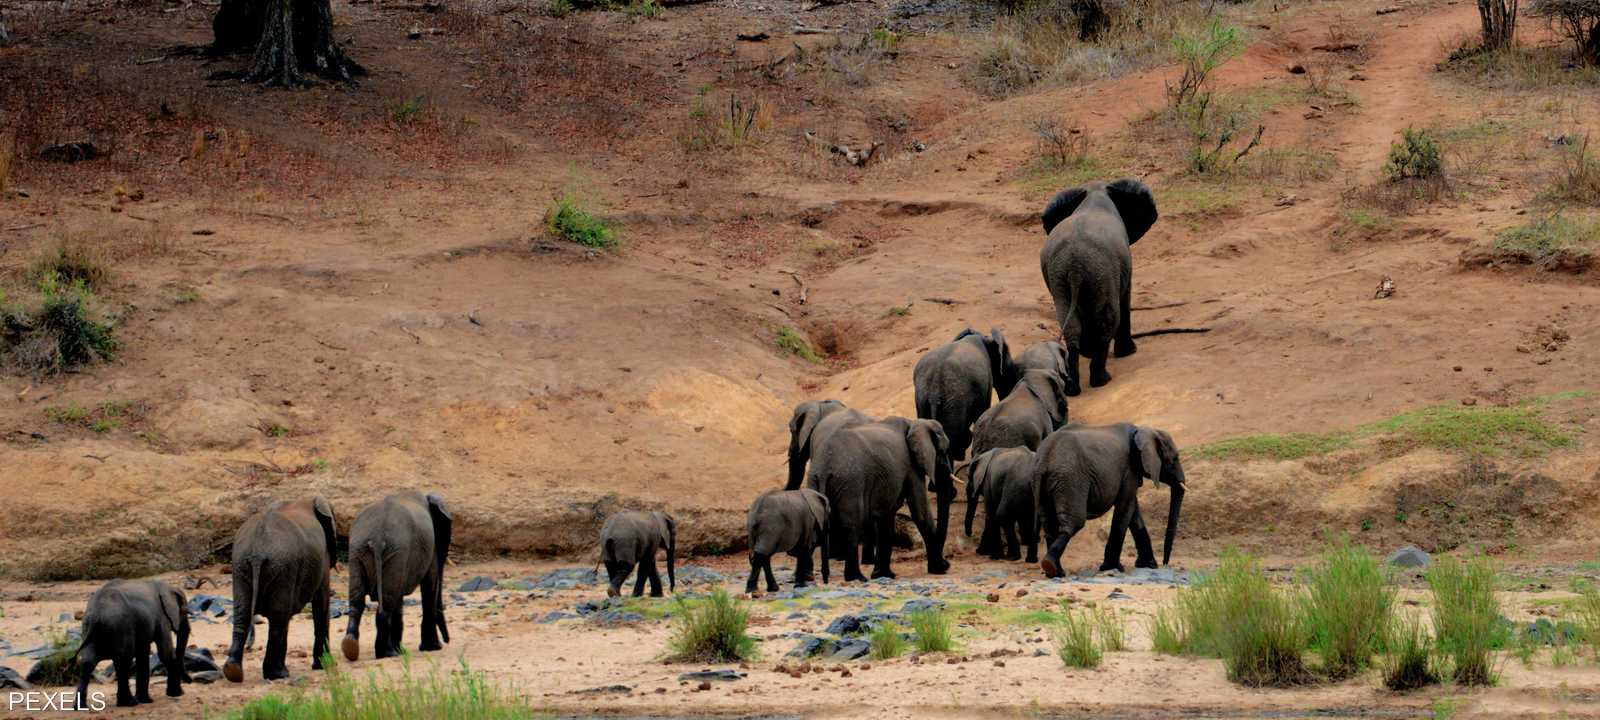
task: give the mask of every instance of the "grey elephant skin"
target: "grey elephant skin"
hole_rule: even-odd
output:
[[[289,623],[307,604],[311,605],[313,628],[312,669],[320,669],[328,647],[330,572],[336,560],[336,536],[333,509],[326,499],[318,497],[293,501],[277,501],[245,522],[235,536],[232,554],[234,616],[232,640],[222,672],[231,682],[243,681],[242,662],[247,636],[251,634],[253,619],[258,615],[268,619],[268,636],[263,659],[263,676],[269,680],[289,677],[285,661]]]
[[[1145,185],[1130,178],[1107,183],[1096,183],[1063,191],[1046,206],[1041,217],[1047,237],[1040,254],[1042,274],[1054,301],[1057,324],[1068,353],[1067,395],[1080,394],[1079,355],[1090,358],[1090,386],[1099,388],[1113,379],[1106,367],[1107,355],[1114,340],[1117,358],[1133,354],[1137,349],[1131,335],[1130,316],[1132,260],[1130,246],[1139,240],[1158,218],[1154,197]]]
[[[1047,435],[1066,424],[1068,417],[1068,403],[1062,378],[1053,370],[1028,370],[1011,394],[979,418],[974,428],[974,453],[979,454],[995,449],[1013,447],[1023,447],[1035,451]]]
[[[1049,578],[1062,575],[1060,558],[1071,538],[1091,519],[1114,511],[1101,570],[1123,569],[1120,558],[1124,537],[1131,532],[1137,549],[1136,567],[1157,568],[1149,535],[1138,505],[1138,491],[1146,478],[1168,486],[1171,492],[1161,563],[1169,563],[1185,489],[1185,476],[1176,446],[1167,432],[1144,426],[1119,424],[1107,426],[1069,426],[1050,435],[1038,450],[1034,466],[1033,485],[1039,522],[1048,545],[1039,563]]]
[[[1064,380],[1068,375],[1067,361],[1068,355],[1065,345],[1058,341],[1050,340],[1036,343],[1030,346],[1013,360],[1019,377],[1028,370],[1054,370]]]
[[[771,567],[771,557],[780,551],[796,558],[795,588],[803,587],[811,583],[813,567],[813,549],[821,548],[821,572],[823,583],[829,582],[829,505],[826,497],[816,491],[804,488],[796,491],[773,490],[758,496],[753,502],[747,516],[747,528],[750,546],[749,560],[751,569],[746,586],[746,593],[756,592],[759,574],[764,571],[768,592],[776,592],[779,588]]]
[[[941,556],[948,523],[948,506],[954,495],[946,435],[936,420],[892,418],[836,429],[815,452],[806,477],[807,486],[825,496],[830,504],[831,543],[836,554],[843,550],[846,581],[868,579],[860,571],[859,546],[866,537],[875,542],[873,578],[892,577],[891,560],[895,513],[906,503],[926,547],[929,573],[944,574],[950,564]],[[930,513],[925,486],[931,481],[938,496],[938,519]]]
[[[874,418],[847,407],[840,401],[828,399],[802,402],[795,407],[789,425],[791,439],[788,452],[788,478],[784,490],[799,490],[806,476],[806,469],[814,448],[824,444],[829,436],[840,428],[872,422]]]
[[[116,673],[118,706],[132,706],[152,702],[149,692],[151,643],[155,645],[158,659],[168,669],[166,693],[170,698],[183,695],[181,684],[190,680],[183,668],[182,654],[187,647],[190,630],[184,593],[161,582],[152,580],[113,580],[96,591],[89,600],[82,621],[82,641],[73,658],[80,674],[76,692],[76,707],[87,709],[87,689],[99,661],[112,661]],[[129,678],[135,678],[135,689],[130,693]]]
[[[1027,545],[1026,563],[1037,562],[1038,533],[1033,486],[1035,452],[1025,446],[987,450],[957,471],[968,476],[965,528],[966,536],[971,537],[978,501],[984,502],[985,524],[977,551],[994,559],[1022,560],[1020,545]]]
[[[374,642],[374,657],[385,658],[400,654],[404,597],[421,588],[421,639],[419,651],[441,650],[441,640],[450,641],[443,610],[443,574],[451,539],[452,517],[446,502],[437,495],[408,491],[390,495],[362,510],[351,524],[348,560],[348,598],[350,608],[342,650],[348,661],[359,659],[359,627],[369,598],[378,604]]]
[[[972,425],[991,405],[991,393],[1004,399],[1011,391],[1018,378],[1008,348],[1000,329],[992,329],[988,338],[970,327],[957,335],[950,343],[931,349],[918,359],[913,372],[916,414],[918,418],[938,421],[949,439],[949,456],[952,462],[964,459],[972,441]]]
[[[675,520],[664,512],[624,511],[609,517],[602,529],[600,538],[601,561],[605,566],[609,579],[608,596],[615,597],[619,595],[623,583],[637,565],[638,571],[633,596],[642,596],[646,580],[650,583],[652,597],[663,597],[662,586],[655,558],[659,550],[665,549],[670,591],[675,592]]]

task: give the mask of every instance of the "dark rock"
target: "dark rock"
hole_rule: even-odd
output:
[[[595,618],[597,621],[606,624],[613,624],[641,622],[645,619],[641,614],[634,612],[627,612],[620,610],[612,610],[600,614]]]
[[[210,621],[214,618],[222,618],[229,613],[228,607],[232,605],[231,600],[210,594],[198,594],[191,597],[186,607],[191,616]]]
[[[622,605],[622,598],[608,598],[605,600],[587,600],[577,603],[574,607],[575,611],[581,616],[587,616],[601,611],[618,607]]]
[[[1292,74],[1304,74],[1307,72],[1307,68],[1302,64],[1297,63],[1288,67],[1288,72]]]
[[[927,611],[942,611],[946,606],[943,601],[932,599],[924,599],[920,598],[908,601],[904,604],[900,612],[902,614],[909,614]]]
[[[193,683],[200,684],[210,684],[218,682],[223,677],[221,671],[203,671],[201,672],[191,672],[190,679]]]
[[[676,571],[678,585],[718,584],[723,582],[725,578],[721,573],[701,566],[687,565]]]
[[[1523,636],[1526,641],[1542,645],[1572,645],[1580,641],[1582,637],[1582,631],[1570,622],[1564,621],[1553,623],[1544,617],[1539,619],[1523,628]]]
[[[758,31],[750,33],[736,33],[736,40],[747,42],[761,42],[770,38],[769,34],[763,31]]]
[[[679,677],[680,681],[736,681],[747,677],[749,673],[742,673],[732,669],[723,669],[719,670],[707,670],[683,673]]]
[[[15,670],[5,666],[0,666],[0,689],[6,689],[27,690],[32,689],[32,684],[17,674]]]
[[[1387,563],[1393,566],[1415,568],[1427,568],[1431,563],[1431,559],[1428,553],[1413,545],[1407,545],[1395,551],[1388,556]]]
[[[572,692],[572,694],[625,694],[629,693],[634,689],[633,686],[618,684],[602,686],[577,690]]]
[[[1118,589],[1112,591],[1108,594],[1107,599],[1117,600],[1122,599],[1132,599],[1132,597]]]
[[[329,620],[341,618],[349,614],[350,610],[349,603],[340,599],[335,598],[330,599],[329,612]]]
[[[547,572],[530,580],[534,589],[553,590],[563,590],[591,586],[599,583],[600,579],[596,570],[592,568],[564,568]]]
[[[871,651],[870,643],[866,640],[858,638],[850,638],[839,641],[828,658],[834,661],[841,661],[854,660],[865,656]]]
[[[867,631],[866,624],[862,616],[847,614],[840,616],[832,621],[826,629],[828,633],[841,636],[862,633]]]
[[[575,619],[581,616],[558,610],[550,612],[536,622],[539,624],[549,624],[566,619]]]
[[[190,647],[184,654],[183,659],[185,671],[192,675],[196,673],[207,672],[220,672],[220,668],[215,661],[211,651],[204,647]],[[150,661],[152,675],[165,676],[167,672],[166,668],[157,655],[152,654]]]
[[[802,637],[801,641],[796,647],[786,654],[786,657],[803,659],[817,656],[831,651],[836,642],[819,637],[807,635]]]
[[[57,162],[72,163],[94,159],[100,155],[98,148],[94,144],[87,142],[70,142],[45,147],[39,152],[40,159],[51,162]]]
[[[490,590],[495,588],[499,585],[494,579],[483,576],[474,576],[461,584],[458,589],[459,592],[477,592]]]

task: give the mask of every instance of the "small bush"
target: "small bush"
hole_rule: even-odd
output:
[[[1590,152],[1590,135],[1586,133],[1576,138],[1568,137],[1568,144],[1560,147],[1557,156],[1558,163],[1550,184],[1543,196],[1551,200],[1595,205],[1600,204],[1600,159]]]
[[[28,682],[43,686],[70,686],[76,684],[78,677],[77,664],[74,657],[80,643],[71,636],[53,631],[47,636],[48,652],[39,659],[26,678]]]
[[[1428,573],[1427,580],[1433,595],[1433,621],[1436,639],[1440,652],[1450,659],[1452,676],[1461,685],[1493,685],[1498,677],[1493,665],[1492,650],[1504,641],[1503,632],[1497,628],[1501,610],[1494,591],[1495,571],[1488,560],[1480,557],[1464,562],[1454,558],[1444,558]]]
[[[109,359],[117,349],[111,326],[95,319],[89,305],[94,296],[79,282],[64,288],[50,278],[41,284],[39,304],[33,311],[10,305],[0,296],[0,356],[24,371],[45,375],[55,374],[102,359]]]
[[[496,684],[481,672],[470,671],[463,659],[458,670],[446,673],[434,668],[421,677],[412,675],[409,656],[402,656],[400,674],[374,673],[361,682],[339,667],[330,655],[324,657],[325,679],[315,691],[295,689],[274,692],[256,699],[227,715],[230,720],[374,720],[405,717],[409,720],[533,720],[547,715],[535,709],[515,690]]]
[[[1184,650],[1184,638],[1186,634],[1182,626],[1182,615],[1175,607],[1160,607],[1155,611],[1150,624],[1153,648],[1156,653],[1174,655],[1182,654]]]
[[[404,127],[416,123],[422,116],[424,109],[424,100],[422,96],[418,96],[393,103],[389,107],[390,120],[394,125]]]
[[[822,360],[811,347],[809,343],[795,330],[788,326],[779,326],[774,329],[774,344],[782,351],[812,363],[821,363]]]
[[[615,247],[617,243],[615,232],[602,220],[588,210],[575,194],[569,193],[552,202],[551,206],[547,209],[544,220],[547,231],[554,236],[591,248],[602,249]]]
[[[1242,50],[1244,46],[1238,28],[1224,25],[1218,20],[1213,19],[1199,31],[1174,33],[1171,40],[1173,53],[1184,69],[1176,85],[1168,83],[1166,91],[1170,107],[1174,109],[1184,108],[1197,98],[1208,83],[1211,73]]]
[[[1220,637],[1224,662],[1230,680],[1249,687],[1282,687],[1306,683],[1312,678],[1303,661],[1306,640],[1303,622],[1296,610],[1295,603],[1266,583],[1263,575],[1258,583],[1253,579],[1238,589],[1236,595],[1239,605],[1229,608],[1229,617],[1221,629]]]
[[[1401,131],[1402,139],[1392,144],[1384,171],[1388,178],[1394,183],[1410,179],[1431,179],[1443,173],[1441,148],[1426,129],[1415,129],[1408,126]]]
[[[1389,653],[1382,658],[1381,669],[1384,687],[1395,691],[1407,691],[1439,683],[1440,675],[1435,668],[1433,643],[1422,623],[1414,621],[1395,622],[1390,630],[1386,643]]]
[[[1394,594],[1377,559],[1349,542],[1348,538],[1341,537],[1329,542],[1318,562],[1306,575],[1306,618],[1312,646],[1320,649],[1328,674],[1336,679],[1348,677],[1365,668],[1387,634],[1393,619]]]
[[[1574,57],[1585,64],[1600,64],[1600,0],[1533,0],[1531,8],[1534,15],[1546,18],[1556,30],[1573,44]]]
[[[623,8],[626,15],[643,19],[659,19],[663,13],[663,8],[657,0],[633,0]]]
[[[1036,135],[1041,156],[1045,158],[1055,167],[1064,167],[1082,164],[1086,161],[1089,153],[1089,136],[1081,124],[1073,123],[1064,126],[1051,118],[1041,117],[1033,122],[1032,127]]]
[[[870,648],[870,657],[875,660],[884,660],[900,656],[904,651],[904,643],[901,637],[899,628],[892,623],[885,622],[875,626],[869,636]]]
[[[954,647],[951,622],[943,611],[933,610],[923,610],[909,615],[907,620],[915,634],[914,642],[919,652],[925,653],[950,651]]]
[[[753,658],[755,654],[755,640],[747,634],[748,613],[742,604],[723,590],[717,589],[701,603],[691,605],[677,598],[677,627],[670,641],[673,659],[682,662],[734,662]]]
[[[1062,614],[1058,623],[1052,630],[1057,655],[1065,666],[1085,669],[1099,667],[1103,657],[1103,650],[1095,640],[1095,619],[1089,611],[1069,611]]]
[[[79,284],[91,290],[103,289],[111,276],[111,261],[106,251],[90,238],[79,236],[63,236],[41,248],[29,264],[28,277],[35,283],[55,282],[70,285]]]

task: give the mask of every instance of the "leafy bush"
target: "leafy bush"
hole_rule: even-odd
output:
[[[1439,176],[1442,172],[1442,154],[1439,146],[1426,129],[1415,129],[1409,126],[1401,130],[1402,139],[1392,144],[1384,171],[1391,181],[1397,182],[1409,179],[1427,179]]]
[[[1345,678],[1367,667],[1374,651],[1379,650],[1393,620],[1394,593],[1378,560],[1342,536],[1329,542],[1318,562],[1305,576],[1307,590],[1305,614],[1312,647],[1320,649],[1328,674],[1335,678]]]
[[[920,653],[945,652],[953,649],[952,627],[949,618],[943,611],[933,610],[924,610],[910,614],[907,620],[915,634],[914,642]]]
[[[1557,31],[1573,43],[1575,57],[1587,64],[1600,64],[1600,0],[1534,0],[1531,5],[1532,13],[1537,16],[1547,18]]]
[[[1433,621],[1437,645],[1440,651],[1451,660],[1451,672],[1456,682],[1463,685],[1491,685],[1497,681],[1497,672],[1493,666],[1492,649],[1505,642],[1504,631],[1499,628],[1500,608],[1494,591],[1495,570],[1487,559],[1480,557],[1465,562],[1452,558],[1444,558],[1428,573],[1427,578],[1433,597]]]
[[[587,247],[599,249],[611,248],[617,245],[616,233],[601,219],[594,215],[574,193],[568,193],[556,199],[546,211],[544,221],[548,232],[555,236]]]
[[[31,683],[42,686],[68,686],[75,685],[78,679],[78,671],[75,655],[79,644],[77,640],[66,634],[53,631],[47,636],[48,650],[30,670],[26,679]]]
[[[691,606],[678,597],[677,626],[670,642],[673,659],[685,662],[730,662],[751,659],[755,654],[755,640],[747,634],[748,611],[724,590],[718,589],[702,602]]]
[[[904,643],[901,637],[899,628],[892,623],[885,622],[875,626],[869,635],[870,649],[870,657],[875,660],[883,660],[900,656],[904,651]]]
[[[1434,644],[1422,623],[1412,620],[1393,623],[1386,642],[1389,653],[1382,658],[1381,669],[1384,686],[1391,690],[1400,691],[1412,690],[1441,682],[1434,661]]]
[[[1211,73],[1242,50],[1244,46],[1238,28],[1221,24],[1219,20],[1213,19],[1197,32],[1181,32],[1174,34],[1171,40],[1173,53],[1183,68],[1183,73],[1176,85],[1168,83],[1166,91],[1170,107],[1176,109],[1186,107],[1199,96],[1209,80]]]
[[[1066,666],[1084,669],[1098,667],[1102,660],[1103,652],[1095,637],[1095,619],[1090,611],[1069,611],[1062,614],[1057,625],[1052,629],[1053,639],[1058,657]]]
[[[325,680],[316,691],[294,690],[272,693],[251,701],[228,715],[231,720],[384,720],[395,718],[414,720],[529,720],[546,716],[532,707],[514,690],[494,684],[481,672],[470,671],[463,659],[457,671],[442,672],[435,668],[422,677],[412,675],[408,655],[401,658],[401,673],[397,676],[381,673],[370,675],[366,682],[359,682],[340,668],[330,655],[324,658]]]
[[[40,374],[55,374],[98,360],[111,358],[117,347],[111,326],[95,319],[89,305],[94,297],[80,281],[63,287],[52,278],[40,283],[38,307],[31,310],[9,305],[0,296],[0,356],[22,370]]]

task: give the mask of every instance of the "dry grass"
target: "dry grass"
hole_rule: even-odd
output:
[[[1066,0],[1048,0],[999,18],[976,58],[973,82],[981,92],[998,97],[1020,93],[1038,85],[1062,85],[1114,77],[1168,60],[1172,53],[1171,40],[1175,34],[1203,25],[1205,11],[1200,3],[1186,3],[1173,0],[1132,0],[1109,11],[1106,25],[1095,42],[1082,41],[1077,17]]]

